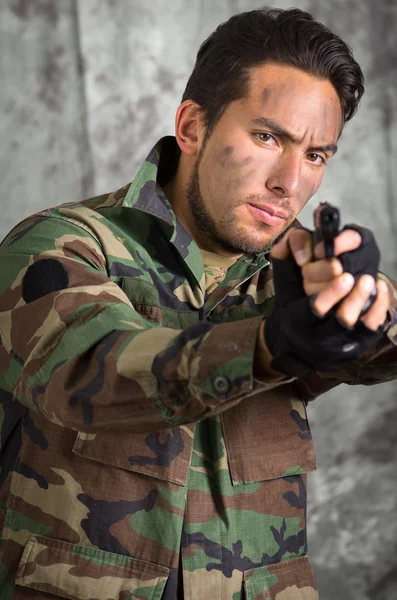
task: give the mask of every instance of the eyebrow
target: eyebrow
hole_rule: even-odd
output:
[[[252,121],[253,124],[264,128],[269,129],[273,132],[279,135],[287,138],[295,144],[299,145],[303,143],[303,139],[297,137],[287,130],[276,121],[272,119],[263,117],[255,117]],[[338,148],[337,144],[333,143],[327,145],[312,147],[308,149],[313,152],[317,151],[330,152],[333,154],[337,153]]]

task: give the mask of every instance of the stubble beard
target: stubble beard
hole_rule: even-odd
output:
[[[211,247],[217,247],[228,253],[235,254],[255,254],[262,253],[269,249],[283,237],[290,226],[290,222],[281,232],[274,236],[270,235],[264,242],[260,242],[250,237],[243,229],[238,227],[237,219],[234,209],[239,203],[234,203],[220,220],[218,223],[213,219],[206,206],[201,192],[199,180],[199,168],[204,148],[202,148],[195,162],[188,184],[186,191],[186,195],[189,209],[193,217],[195,225],[202,235],[211,242]],[[265,223],[259,222],[259,226],[269,233],[269,227]]]

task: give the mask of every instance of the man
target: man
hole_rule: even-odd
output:
[[[344,42],[301,10],[260,10],[237,15],[221,26],[203,43],[176,117],[176,137],[159,141],[131,183],[111,194],[41,212],[18,225],[3,242],[0,252],[2,278],[0,303],[2,415],[2,491],[1,598],[105,598],[198,599],[317,599],[315,578],[306,554],[306,474],[317,466],[306,413],[307,401],[340,383],[373,383],[396,377],[394,284],[385,275],[377,275],[379,252],[369,230],[350,225],[335,240],[336,259],[324,259],[324,244],[311,245],[311,233],[293,226],[297,215],[318,187],[345,124],[355,112],[363,90],[361,71]],[[375,301],[363,315],[362,310],[377,279]]]

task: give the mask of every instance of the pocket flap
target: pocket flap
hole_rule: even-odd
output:
[[[234,407],[224,412],[221,416],[232,481],[234,485],[263,481],[305,473],[316,469],[316,461],[315,450],[306,413],[306,407],[294,385],[290,383],[246,399]]]
[[[80,456],[125,470],[139,473],[182,486],[186,485],[192,447],[192,443],[194,432],[194,425],[188,425],[156,432],[131,434],[127,432],[101,432],[97,434],[78,433],[72,451]]]
[[[244,581],[246,596],[247,600],[317,600],[319,599],[314,572],[306,555],[283,562],[253,569],[244,573]]]
[[[141,595],[150,600],[160,600],[169,574],[168,568],[132,558],[88,547],[75,545],[37,535],[30,537],[24,550],[16,578],[16,585],[45,592],[73,600],[122,600],[134,592],[134,597]]]

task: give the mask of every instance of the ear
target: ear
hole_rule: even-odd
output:
[[[179,107],[176,114],[175,129],[177,142],[182,152],[188,155],[193,156],[197,155],[201,146],[202,141],[204,137],[204,130],[201,113],[199,105],[191,100],[185,100]]]

